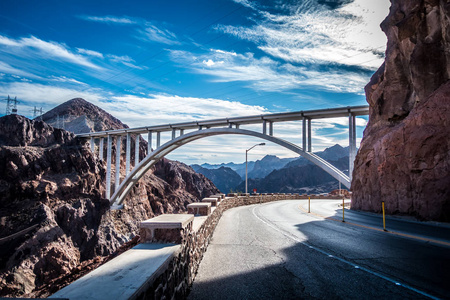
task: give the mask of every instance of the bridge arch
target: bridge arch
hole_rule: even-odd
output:
[[[125,178],[111,197],[110,202],[114,207],[120,207],[133,186],[141,179],[148,170],[162,158],[171,152],[180,147],[193,141],[207,137],[220,135],[233,134],[244,135],[256,137],[272,142],[288,149],[300,155],[321,168],[336,179],[342,182],[345,187],[350,188],[350,180],[348,176],[325,160],[310,152],[306,152],[300,147],[294,144],[279,138],[269,135],[249,130],[234,128],[211,128],[209,129],[199,130],[185,134],[171,140],[155,150],[145,157]]]

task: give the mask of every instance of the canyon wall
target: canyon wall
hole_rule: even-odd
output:
[[[367,101],[370,107],[369,121],[355,162],[352,185],[352,209],[381,212],[381,202],[385,201],[387,213],[412,215],[424,220],[450,221],[450,36],[450,2],[441,0],[391,0],[390,13],[381,25],[388,38],[385,62],[373,76],[365,88]]]
[[[201,174],[197,174],[189,167],[181,163],[164,159],[160,161],[138,182],[124,203],[124,210],[109,210],[109,200],[104,198],[106,171],[106,163],[93,155],[86,140],[76,138],[74,134],[51,126],[41,121],[34,121],[18,115],[0,117],[0,296],[19,297],[46,296],[73,280],[88,269],[94,268],[139,233],[138,222],[160,214],[185,211],[186,205],[201,198],[218,192],[217,188]]]

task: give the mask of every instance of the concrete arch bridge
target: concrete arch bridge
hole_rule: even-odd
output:
[[[103,160],[104,144],[106,139],[107,154],[106,197],[114,207],[120,207],[131,189],[150,168],[162,158],[174,150],[196,140],[212,136],[235,134],[255,137],[272,142],[288,149],[302,156],[321,168],[336,179],[342,182],[346,187],[350,188],[353,165],[356,154],[356,116],[368,115],[369,106],[355,106],[351,107],[304,111],[220,119],[133,128],[81,134],[76,135],[79,137],[90,138],[91,151],[95,153],[95,144],[98,139],[98,153],[99,159]],[[348,117],[349,123],[349,171],[350,177],[323,159],[312,153],[311,120],[316,119],[335,118],[337,117]],[[287,122],[289,121],[302,121],[302,147],[289,142],[273,135],[273,123],[278,122]],[[120,182],[120,173],[116,171],[115,182],[115,191],[111,191],[112,146],[114,138],[117,144],[116,159],[116,169],[120,168],[121,150],[121,140],[126,135],[126,177]],[[139,138],[141,134],[146,134],[148,139],[148,154],[143,160],[139,161]],[[262,132],[257,132],[252,130],[240,129],[240,125],[247,125],[249,124],[262,124]],[[135,135],[135,155],[134,168],[131,168],[131,136]],[[161,146],[161,132],[172,131],[172,138]],[[152,150],[152,138],[156,133],[156,149]],[[185,130],[194,130],[186,134]]]

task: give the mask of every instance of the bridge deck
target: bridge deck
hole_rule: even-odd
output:
[[[311,119],[309,120],[327,118],[348,117],[350,113],[355,116],[368,115],[369,111],[369,106],[355,106],[351,107],[347,107],[327,109],[318,110],[302,111],[283,113],[259,115],[248,116],[229,118],[218,119],[198,121],[170,124],[123,129],[89,133],[78,134],[79,137],[105,137],[112,134],[115,135],[126,135],[127,133],[140,134],[146,133],[150,131],[155,132],[162,132],[171,131],[175,129],[180,130],[184,130],[197,129],[201,126],[209,128],[214,127],[222,127],[231,125],[243,125],[264,123],[264,121],[269,122],[276,122],[297,121],[305,119]]]

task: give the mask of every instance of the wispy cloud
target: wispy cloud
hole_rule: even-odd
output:
[[[100,58],[104,58],[103,54],[99,52],[91,50],[81,48],[77,48],[78,53],[83,54],[84,54],[95,57]]]
[[[387,14],[387,0],[374,1],[356,0],[337,9],[328,9],[324,6],[313,5],[309,6],[304,3],[285,5],[285,14],[275,14],[268,11],[258,10],[260,17],[252,27],[224,25],[217,26],[217,30],[233,35],[239,38],[253,42],[264,52],[274,57],[292,63],[331,65],[330,64],[353,66],[369,70],[375,70],[383,63],[383,50],[386,44],[386,38],[379,28],[379,24]],[[248,7],[247,1],[236,1]],[[253,4],[252,8],[256,9]]]
[[[139,37],[142,41],[143,40],[161,43],[170,45],[179,44],[180,44],[175,34],[167,29],[163,29],[159,28],[154,25],[150,24],[146,24],[145,28],[137,31],[140,33]]]
[[[107,55],[107,56],[110,60],[111,61],[125,65],[131,68],[139,69],[143,69],[143,67],[138,66],[134,64],[135,60],[128,56],[127,55],[123,56],[111,55]]]
[[[320,90],[343,92],[362,93],[364,86],[369,78],[369,74],[361,72],[344,72],[335,70],[331,70],[324,72],[301,66],[297,66],[287,63],[281,63],[267,57],[257,58],[251,53],[241,54],[219,50],[212,49],[207,53],[197,55],[188,51],[175,50],[171,51],[172,58],[176,61],[189,65],[196,73],[204,74],[212,76],[216,82],[223,82],[240,81],[247,84],[252,88],[256,90],[281,92],[308,87],[314,87]]]
[[[30,78],[34,78],[39,79],[40,77],[25,71],[14,67],[4,62],[0,61],[0,72],[4,72],[11,75],[17,75],[26,77]]]
[[[126,17],[106,16],[89,16],[83,15],[78,17],[84,20],[96,22],[114,24],[125,25],[129,25],[138,23],[138,21],[134,18]]]
[[[165,44],[170,45],[180,44],[175,34],[169,30],[156,25],[155,22],[148,21],[144,19],[140,18],[125,17],[109,16],[78,16],[83,20],[108,24],[123,25],[133,25],[135,28],[135,37],[140,40]]]
[[[77,54],[72,51],[64,44],[51,41],[50,42],[42,40],[33,36],[17,39],[13,39],[0,35],[0,46],[3,51],[16,55],[29,56],[27,57],[38,56],[44,58],[50,58],[56,60],[62,60],[93,69],[102,69],[100,67],[90,61],[84,56]],[[18,54],[18,50],[23,52],[19,53]]]

